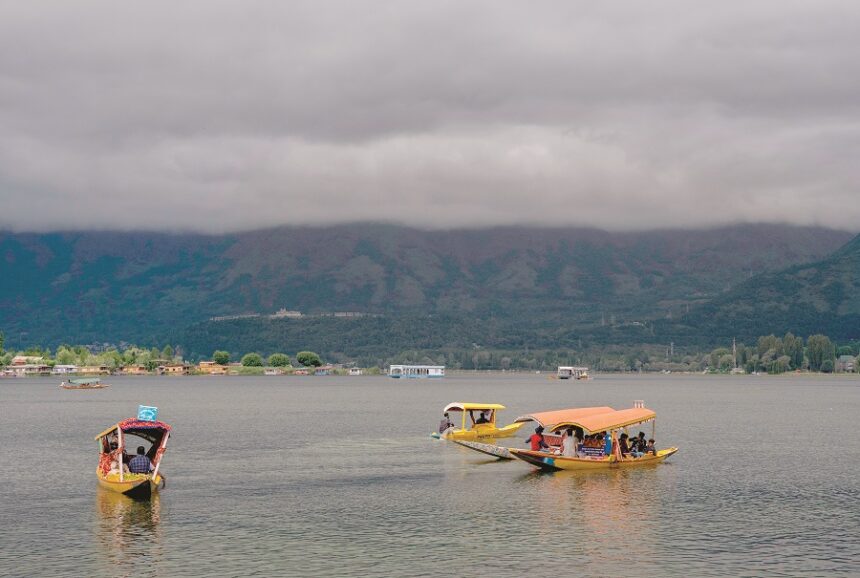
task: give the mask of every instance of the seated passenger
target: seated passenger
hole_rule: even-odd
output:
[[[628,443],[628,436],[626,433],[622,433],[619,439],[619,446],[622,457],[625,456],[630,455],[630,449]]]
[[[575,457],[579,441],[575,435],[572,428],[568,428],[565,435],[562,439],[562,443],[561,454],[570,457]]]
[[[488,416],[489,412],[487,411],[482,411],[479,416],[475,424],[485,424],[490,423],[489,417]]]
[[[145,450],[144,446],[139,446],[137,449],[137,454],[129,462],[128,466],[131,473],[148,474],[152,468],[150,460],[145,454]]]
[[[651,453],[656,456],[657,452],[655,445],[655,441],[653,438],[648,440],[647,445],[645,449],[645,453]]]

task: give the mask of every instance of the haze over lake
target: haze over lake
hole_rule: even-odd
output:
[[[562,382],[533,374],[451,376],[433,382],[393,380],[385,377],[111,378],[109,390],[60,391],[55,378],[0,380],[0,509],[0,576],[454,576],[511,575],[554,576],[559,574],[685,576],[763,576],[856,575],[860,529],[860,447],[855,430],[860,406],[860,380],[855,376],[600,376],[588,382]],[[679,445],[679,454],[657,467],[578,474],[538,474],[522,462],[497,462],[429,437],[445,404],[454,400],[504,403],[503,423],[530,411],[593,405],[630,406],[638,398],[657,412],[657,446]],[[97,461],[95,435],[119,419],[133,415],[140,403],[159,406],[159,417],[174,427],[163,466],[169,482],[159,498],[140,503],[98,491],[94,473]],[[526,429],[502,442],[523,446]]]

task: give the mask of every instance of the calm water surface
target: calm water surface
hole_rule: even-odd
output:
[[[57,388],[57,379],[0,380],[0,576],[561,576],[771,576],[860,575],[860,379],[799,377],[600,376],[589,382],[560,382],[538,375],[449,377],[438,381],[392,380],[384,377],[112,378],[110,390],[68,391]],[[627,407],[640,398],[657,412],[657,446],[678,445],[682,450],[665,464],[634,470],[587,473],[538,474],[522,462],[495,462],[453,444],[429,439],[444,405],[452,400],[503,402],[502,422],[532,411],[574,406],[605,405]],[[138,404],[157,405],[162,419],[175,426],[164,462],[169,487],[157,498],[141,503],[98,490],[95,480],[96,446],[92,436],[121,418],[134,415]],[[527,432],[510,440],[522,447]]]

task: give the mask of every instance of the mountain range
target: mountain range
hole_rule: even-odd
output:
[[[858,240],[851,233],[824,228],[775,225],[742,225],[704,230],[670,230],[618,233],[586,228],[498,228],[478,230],[427,231],[388,225],[360,224],[325,227],[286,227],[223,235],[204,235],[128,232],[0,233],[0,328],[9,346],[125,341],[146,345],[187,338],[186,327],[197,336],[219,332],[213,317],[273,313],[281,307],[313,315],[348,312],[377,316],[374,324],[396,324],[398,318],[448,320],[434,331],[442,341],[456,323],[517,333],[518,328],[547,328],[612,341],[612,327],[649,327],[647,334],[634,333],[633,339],[673,338],[694,341],[732,334],[739,322],[752,332],[782,331],[786,327],[818,328],[817,320],[828,319],[827,328],[850,324],[858,312]],[[310,316],[295,326],[314,327]],[[528,340],[504,336],[515,345]],[[402,346],[410,347],[408,333]]]

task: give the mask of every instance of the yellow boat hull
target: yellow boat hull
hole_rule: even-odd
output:
[[[607,457],[598,459],[560,456],[544,452],[512,448],[508,451],[515,457],[543,470],[552,471],[567,470],[565,471],[627,468],[659,463],[678,451],[677,446],[667,449],[659,450],[656,455],[648,454],[638,458],[629,457],[620,461],[612,457]]]
[[[154,477],[150,474],[131,474],[127,473],[123,475],[123,481],[119,481],[119,474],[103,474],[100,469],[97,469],[97,478],[99,486],[110,491],[126,495],[130,497],[146,498],[157,492],[163,481],[163,477],[159,474]]]
[[[508,437],[514,435],[526,422],[520,422],[507,425],[501,428],[498,428],[490,424],[476,424],[472,429],[466,430],[458,428],[450,430],[446,433],[439,436],[444,439],[464,441],[473,441],[486,438],[493,438]]]

